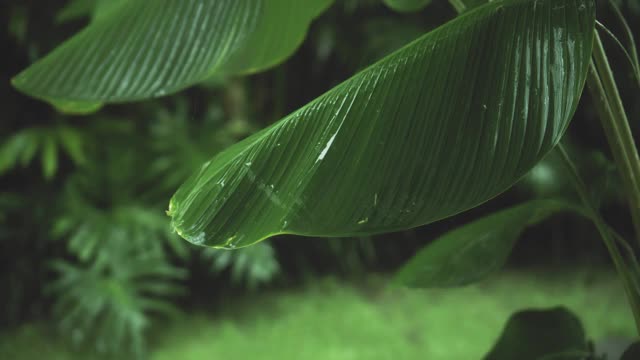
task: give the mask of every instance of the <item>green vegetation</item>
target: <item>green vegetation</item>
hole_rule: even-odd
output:
[[[42,344],[63,356],[143,359],[166,356],[250,358],[482,358],[486,360],[604,360],[589,341],[611,333],[628,338],[606,360],[632,359],[638,350],[627,341],[640,335],[640,157],[637,150],[640,72],[636,43],[640,12],[637,0],[308,0],[54,0],[36,3],[11,0],[0,5],[7,28],[3,40],[9,64],[0,140],[0,278],[8,293],[0,299],[0,323],[7,324],[0,349],[38,358],[24,343]],[[394,284],[426,289],[472,286],[456,290],[387,290],[386,281],[361,280],[375,271]],[[585,267],[615,269],[619,284],[604,270],[575,273]],[[535,271],[514,274],[513,270],[548,267],[539,280]],[[360,279],[359,284],[318,278]]]
[[[562,275],[546,272],[512,272],[499,275],[486,282],[459,289],[414,291],[400,288],[388,288],[380,278],[352,284],[325,279],[298,289],[272,291],[240,301],[228,300],[217,306],[213,317],[209,312],[195,313],[156,328],[151,343],[153,360],[222,358],[227,359],[307,359],[311,360],[384,359],[417,359],[426,358],[435,360],[474,359],[489,349],[512,312],[522,308],[541,308],[564,305],[580,316],[588,333],[596,340],[608,337],[632,337],[634,332],[633,322],[621,296],[622,289],[612,273],[590,270],[580,273],[569,271]],[[61,346],[56,337],[51,338],[42,328],[25,326],[19,333],[6,339],[0,350],[8,358],[19,360],[37,358],[43,350],[58,355],[60,360],[87,358],[88,352],[75,353],[67,347]]]

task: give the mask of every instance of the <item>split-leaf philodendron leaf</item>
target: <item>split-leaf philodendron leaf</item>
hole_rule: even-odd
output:
[[[82,113],[96,110],[101,104],[134,101],[173,93],[211,77],[259,71],[282,61],[300,45],[311,21],[330,5],[333,0],[153,0],[130,0],[122,2],[103,16],[97,18],[86,28],[14,78],[13,83],[16,88],[30,95],[50,102],[64,111]]]
[[[526,227],[538,223],[555,212],[572,209],[572,205],[564,202],[552,200],[535,200],[499,211],[448,232],[423,248],[408,262],[401,269],[396,276],[397,283],[411,287],[423,288],[463,286],[482,280],[495,271],[503,267],[516,241]]]
[[[402,230],[433,222],[471,208],[499,194],[513,184],[558,143],[568,125],[580,98],[591,51],[595,12],[594,0],[511,0],[493,2],[470,11],[416,40],[359,73],[273,125],[231,147],[208,162],[181,187],[171,200],[168,213],[177,232],[192,243],[230,248],[248,245],[277,234],[293,234],[313,236],[355,236]]]

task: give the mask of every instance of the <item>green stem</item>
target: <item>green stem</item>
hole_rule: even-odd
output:
[[[633,267],[630,271],[616,245],[615,235],[610,231],[607,225],[592,204],[587,192],[587,188],[580,176],[573,162],[562,145],[558,145],[559,151],[566,166],[573,178],[573,182],[577,192],[589,214],[589,218],[592,220],[601,236],[610,254],[617,271],[622,281],[632,312],[635,322],[638,335],[640,335],[640,297],[636,289],[636,283],[634,280]]]
[[[613,10],[616,16],[623,27],[629,44],[629,50],[633,65],[636,73],[637,79],[640,85],[640,61],[638,57],[637,50],[635,44],[635,39],[632,31],[628,23],[619,8],[613,0],[609,0],[609,4]]]
[[[595,35],[593,54],[594,60],[590,65],[587,80],[587,84],[593,98],[608,142],[613,154],[614,159],[622,178],[625,191],[628,197],[629,206],[638,244],[640,244],[640,161],[637,150],[617,87],[601,41],[598,33],[594,30]]]

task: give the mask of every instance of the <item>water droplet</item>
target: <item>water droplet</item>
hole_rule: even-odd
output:
[[[251,166],[252,164],[252,162],[250,161],[248,162],[247,163],[246,161],[245,166]]]
[[[240,239],[239,239],[237,234],[232,235],[234,236],[229,237],[226,241],[224,246],[222,246],[226,249],[235,249],[237,245],[236,245]]]
[[[333,134],[333,135],[329,140],[317,159],[316,158],[316,163],[321,160],[323,160],[335,139],[337,132]]]
[[[487,105],[486,104],[482,104],[482,108],[485,110],[487,110]]]
[[[369,217],[366,217],[362,219],[357,222],[357,224],[361,225],[367,223],[369,219],[367,218]]]
[[[376,192],[374,195],[374,207],[377,206],[378,200],[378,195]]]
[[[582,3],[578,6],[578,10],[581,11],[582,11],[586,9],[586,5],[583,3]]]
[[[197,236],[193,236],[188,238],[187,240],[196,245],[202,245],[205,241],[205,236],[206,238],[205,232],[200,232]]]

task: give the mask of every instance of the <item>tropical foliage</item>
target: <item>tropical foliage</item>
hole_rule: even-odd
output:
[[[323,242],[332,254],[357,265],[376,257],[370,236],[413,229],[472,209],[503,193],[518,182],[534,196],[447,232],[418,252],[397,274],[398,283],[416,287],[452,287],[479,281],[503,266],[524,230],[564,211],[593,222],[615,262],[640,330],[640,273],[630,230],[621,234],[601,216],[600,207],[611,202],[631,204],[631,227],[640,225],[637,207],[640,196],[640,163],[629,122],[597,28],[622,49],[633,86],[640,82],[640,67],[630,26],[618,15],[629,46],[596,20],[596,3],[592,0],[546,0],[450,1],[460,15],[449,21],[414,21],[437,5],[428,0],[313,1],[196,0],[120,1],[72,0],[59,10],[56,23],[88,22],[87,26],[44,56],[33,49],[32,64],[11,79],[16,90],[52,104],[59,113],[43,110],[54,122],[24,125],[11,122],[0,134],[0,175],[14,176],[31,171],[36,158],[44,181],[9,182],[12,191],[0,194],[2,241],[27,234],[18,217],[38,218],[45,232],[33,234],[47,243],[39,252],[51,273],[45,295],[56,299],[52,309],[62,329],[78,342],[92,341],[99,352],[114,354],[124,349],[141,358],[146,352],[145,333],[154,317],[175,315],[192,279],[228,275],[233,283],[254,289],[275,279],[284,267],[284,258],[267,238],[285,234],[312,237],[360,237],[355,247]],[[532,359],[546,358],[580,359],[593,355],[579,320],[566,309],[526,310],[513,316],[487,359],[511,359],[523,351]],[[558,148],[582,99],[585,82],[589,83],[616,165],[599,152],[589,158],[568,143]],[[303,80],[298,86],[302,95],[290,104],[284,94],[286,67],[277,67],[310,42],[313,60],[297,62],[325,87],[311,93]],[[37,44],[27,44],[31,7],[12,6],[11,34],[24,48],[37,49]],[[340,18],[368,12],[397,11],[404,15],[372,19],[360,34],[339,29]],[[362,59],[353,60],[348,36],[365,38],[378,34],[357,52]],[[336,71],[338,78],[322,79],[322,73],[343,54],[345,71]],[[548,191],[544,183],[550,172],[558,184],[572,187]],[[532,328],[559,332],[559,336],[542,336]],[[287,246],[286,256],[306,257]],[[377,30],[385,26],[395,31],[386,36]],[[192,247],[177,236],[209,248]],[[74,119],[68,114],[85,114],[87,119]],[[270,73],[244,77],[270,69]]]

